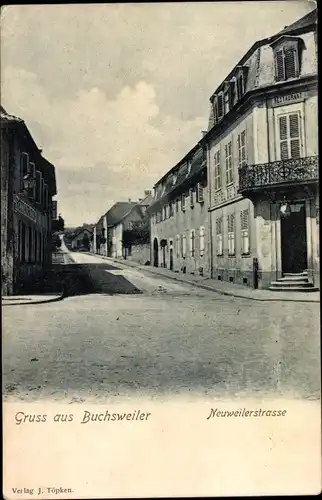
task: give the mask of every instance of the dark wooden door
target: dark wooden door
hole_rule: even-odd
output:
[[[159,257],[158,241],[155,237],[153,247],[153,256],[154,254],[153,263],[154,267],[158,267],[159,263]]]
[[[291,212],[289,216],[281,219],[281,240],[282,262],[282,273],[297,273],[302,272],[307,269],[307,245],[306,220],[305,205],[297,205],[295,210]]]
[[[173,270],[173,250],[171,247],[170,252],[170,270]]]

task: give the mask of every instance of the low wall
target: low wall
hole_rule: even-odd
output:
[[[148,262],[150,262],[150,244],[141,244],[139,245],[133,245],[131,248],[131,255],[127,256],[127,260],[131,260],[139,263],[140,264],[144,265]]]

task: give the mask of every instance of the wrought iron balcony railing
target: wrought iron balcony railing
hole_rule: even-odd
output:
[[[314,182],[318,181],[318,156],[309,156],[311,157],[283,160],[263,164],[247,165],[239,168],[239,193],[250,191],[257,191],[261,188],[272,186],[277,186],[281,184],[292,184]]]

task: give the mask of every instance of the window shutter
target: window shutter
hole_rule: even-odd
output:
[[[290,157],[293,158],[299,158],[300,156],[300,141],[299,134],[300,136],[299,123],[299,115],[297,114],[292,114],[289,116],[290,136]]]
[[[297,62],[296,60],[298,52],[293,46],[292,48],[286,49],[285,52],[285,70],[286,76],[285,74],[286,79],[293,78],[297,77]]]
[[[235,98],[236,88],[236,84],[234,80],[233,79],[230,83],[229,94],[229,105],[230,109],[234,106]]]
[[[289,155],[288,154],[288,145],[287,120],[287,116],[283,116],[279,118],[279,124],[280,144],[280,152],[281,160],[288,159]]]
[[[219,94],[217,98],[218,112],[218,117],[221,117],[223,114],[223,98],[222,94]]]
[[[284,54],[283,50],[278,50],[276,53],[275,59],[276,71],[276,80],[278,81],[285,80],[285,76],[284,59]]]

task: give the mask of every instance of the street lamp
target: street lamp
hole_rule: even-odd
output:
[[[284,200],[280,208],[280,214],[282,218],[286,218],[290,216],[291,212],[291,208],[289,204],[288,203],[284,197]]]

